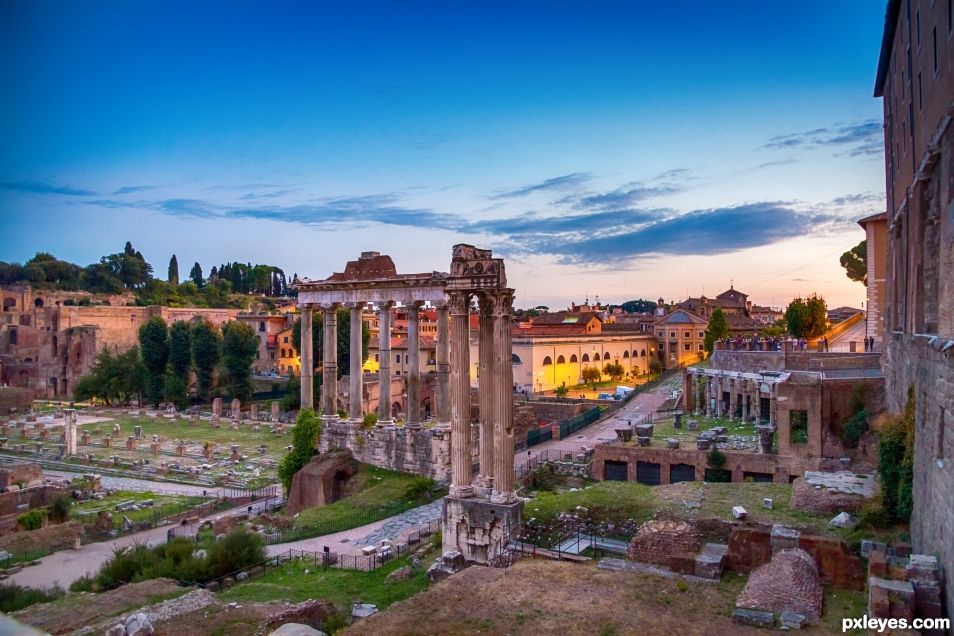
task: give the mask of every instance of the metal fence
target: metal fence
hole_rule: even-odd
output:
[[[562,422],[559,425],[559,438],[563,439],[590,424],[600,419],[600,415],[602,411],[600,407],[594,407],[580,414]]]
[[[552,440],[553,436],[552,429],[549,425],[543,428],[528,430],[526,446],[528,448],[544,442]]]

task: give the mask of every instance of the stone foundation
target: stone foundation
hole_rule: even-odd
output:
[[[360,423],[339,420],[330,422],[323,421],[319,444],[319,451],[323,453],[335,448],[350,450],[355,458],[360,462],[392,470],[426,476],[440,482],[450,481],[450,430],[442,428],[424,429],[411,429],[393,426],[363,428]]]
[[[461,552],[466,561],[486,565],[502,554],[513,534],[517,532],[522,516],[523,501],[507,504],[495,504],[485,499],[465,499],[445,497],[443,501],[442,523],[443,533],[443,548],[444,552],[456,550]]]

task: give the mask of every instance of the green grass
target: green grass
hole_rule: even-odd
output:
[[[867,614],[867,596],[865,592],[840,589],[829,586],[825,586],[821,624],[825,626],[831,634],[842,633],[842,626],[841,622],[843,618],[859,618]],[[863,636],[868,633],[867,630],[852,630],[845,633]]]
[[[363,518],[353,526],[347,526],[348,520],[366,514],[370,507],[382,506],[383,518],[395,513],[390,511],[400,504],[405,504],[409,508],[424,504],[442,496],[444,492],[432,493],[430,488],[434,483],[419,476],[397,472],[362,464],[357,475],[353,479],[357,488],[354,494],[331,504],[308,509],[301,512],[295,521],[295,526],[299,527],[320,524],[334,524],[339,531],[374,521]]]
[[[404,556],[370,572],[356,571],[316,566],[313,561],[304,560],[291,562],[258,578],[235,586],[221,593],[219,598],[226,602],[269,602],[278,599],[294,602],[316,599],[328,600],[341,610],[348,610],[353,602],[358,601],[374,604],[381,610],[393,603],[410,597],[426,588],[429,582],[423,566],[408,579],[391,583],[386,582],[386,577],[392,572],[408,564],[409,557]],[[422,564],[428,564],[439,552],[435,550],[421,558]]]
[[[90,522],[96,519],[100,511],[108,511],[112,513],[114,524],[122,524],[124,514],[133,522],[151,520],[158,514],[165,516],[201,504],[209,499],[197,496],[162,495],[145,492],[125,491],[118,491],[107,496],[101,500],[89,500],[77,503],[72,507],[70,513],[72,518]],[[139,502],[150,499],[154,502],[153,506],[134,511],[123,512],[114,510],[115,506],[123,502],[130,501]]]
[[[533,518],[541,522],[546,522],[556,517],[562,512],[569,512],[580,506],[590,509],[597,508],[605,509],[620,520],[632,519],[636,521],[648,520],[654,511],[655,497],[651,487],[640,484],[627,482],[604,481],[574,492],[551,493],[541,492],[532,500],[525,503],[524,514],[525,518]]]

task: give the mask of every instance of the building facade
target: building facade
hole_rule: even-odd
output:
[[[950,584],[954,568],[954,351],[954,111],[954,8],[949,0],[889,0],[874,93],[883,100],[885,142],[887,247],[886,296],[883,324],[887,408],[900,414],[910,394],[915,403],[914,507],[910,524],[915,551],[937,556],[949,582],[945,593],[948,611],[954,606],[954,585]]]

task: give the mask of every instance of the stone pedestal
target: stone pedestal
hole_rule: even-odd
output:
[[[222,415],[222,397],[215,397],[212,402],[212,410],[213,416],[218,417]]]
[[[271,422],[278,422],[280,413],[279,408],[279,402],[271,402]]]
[[[491,562],[504,551],[508,543],[517,533],[521,522],[523,501],[505,504],[495,504],[485,499],[445,497],[443,501],[442,522],[444,551],[459,550],[468,562],[483,564]]]

